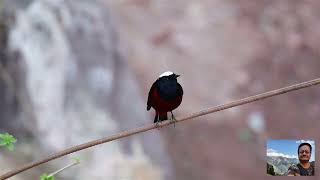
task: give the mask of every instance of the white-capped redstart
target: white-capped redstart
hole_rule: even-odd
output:
[[[155,114],[154,123],[157,123],[168,119],[167,114],[167,112],[171,112],[171,119],[175,121],[175,118],[172,112],[175,109],[181,104],[183,95],[183,91],[182,86],[177,82],[177,78],[181,75],[178,75],[170,71],[165,71],[167,72],[162,73],[157,80],[153,83],[151,88],[149,92],[147,104],[147,110],[149,111],[152,106],[155,110]]]

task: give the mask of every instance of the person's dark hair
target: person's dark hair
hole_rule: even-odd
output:
[[[298,148],[298,155],[299,153],[300,146],[301,147],[305,145],[309,146],[310,150],[310,154],[312,150],[312,146],[308,143],[301,143]]]

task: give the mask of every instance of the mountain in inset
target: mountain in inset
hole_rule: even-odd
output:
[[[273,166],[275,174],[279,174],[283,175],[288,169],[292,164],[297,164],[299,162],[298,159],[294,158],[288,158],[280,156],[267,156],[267,163],[268,163]]]

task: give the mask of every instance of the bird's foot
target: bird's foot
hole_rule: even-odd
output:
[[[156,128],[159,130],[161,129],[159,128],[163,128],[159,125],[160,121],[156,121],[155,124]]]
[[[175,124],[177,121],[175,117],[171,111],[171,120],[174,121],[174,126],[175,128]]]
[[[159,129],[160,128],[158,120],[155,124],[156,124],[157,129]]]

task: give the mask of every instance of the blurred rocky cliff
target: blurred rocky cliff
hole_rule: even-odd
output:
[[[152,122],[153,112],[146,112],[145,102],[150,86],[161,72],[168,70],[181,74],[180,80],[185,92],[183,102],[175,112],[177,117],[236,99],[320,77],[320,28],[319,15],[320,1],[264,0],[259,1],[239,0],[163,0],[159,1],[145,0],[8,0],[2,2],[0,88],[1,108],[0,129],[17,135],[19,140],[15,152],[0,151],[0,173],[24,163],[37,159],[64,148]],[[185,179],[266,179],[266,157],[265,142],[266,138],[285,139],[320,139],[319,128],[320,103],[319,87],[313,87],[206,116],[170,127],[137,135],[77,153],[84,162],[60,175],[61,179]],[[69,160],[65,158],[18,175],[16,179],[35,179],[40,173],[54,171]]]
[[[26,3],[24,7],[19,6],[13,11],[3,10],[4,18],[4,35],[1,64],[2,81],[1,96],[3,104],[1,108],[1,130],[16,135],[19,143],[13,153],[1,152],[0,168],[2,173],[19,165],[35,160],[62,149],[92,140],[104,137],[118,132],[145,124],[149,122],[145,109],[145,103],[140,93],[140,88],[136,82],[135,76],[121,51],[121,44],[118,39],[117,26],[111,14],[106,5],[98,1],[71,1],[39,0]],[[107,178],[118,179],[171,179],[171,163],[166,154],[166,148],[158,131],[147,134],[144,134],[77,153],[83,163],[76,168],[70,169],[68,173],[61,174],[58,178],[67,179],[103,179]],[[53,171],[69,162],[71,158],[66,158],[50,163],[40,170],[35,169],[16,177],[23,179],[38,179],[41,173]]]

